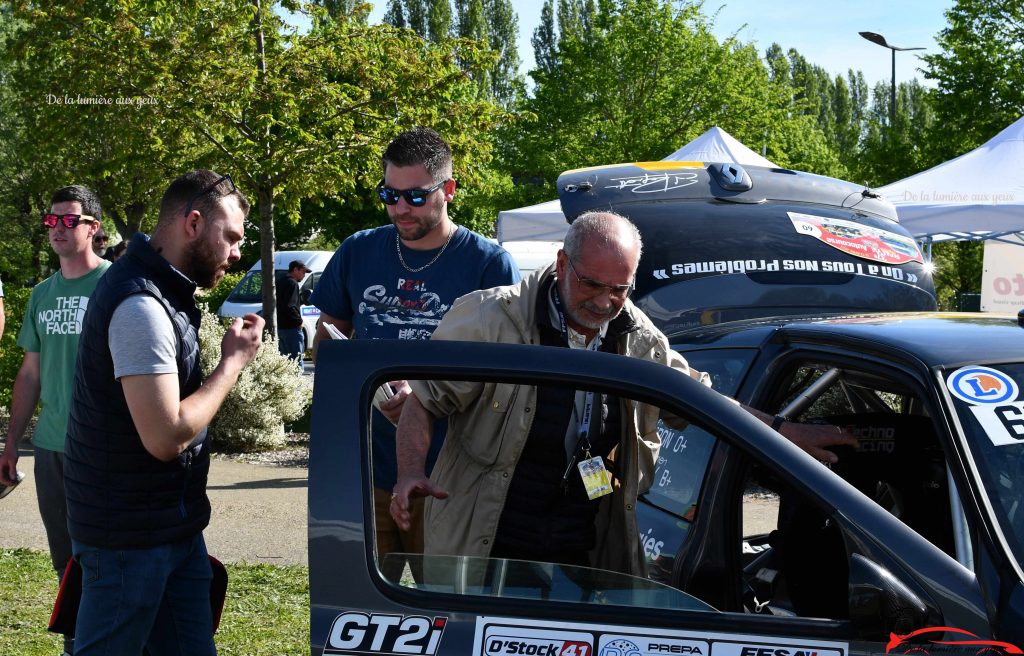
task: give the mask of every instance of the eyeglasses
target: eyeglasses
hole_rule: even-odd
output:
[[[589,278],[581,277],[576,271],[571,259],[567,257],[566,259],[572,272],[576,278],[578,283],[591,293],[595,295],[601,293],[607,293],[610,297],[624,300],[629,297],[634,288],[634,284],[620,285],[609,285]]]
[[[82,222],[94,222],[97,220],[93,217],[88,215],[72,214],[60,214],[48,213],[43,215],[43,224],[46,228],[51,229],[55,228],[59,221],[68,229],[73,229]]]
[[[235,192],[236,188],[230,175],[224,175],[210,185],[191,197],[188,202],[185,211],[186,218],[191,213],[194,203],[201,198],[217,189],[222,183],[227,182],[230,188],[224,195],[229,195]]]
[[[387,205],[395,205],[399,202],[400,197],[404,197],[407,203],[413,207],[420,207],[424,205],[429,195],[443,186],[448,180],[442,181],[427,189],[418,188],[402,190],[395,189],[384,185],[383,178],[377,185],[376,190],[381,201]]]
[[[93,238],[94,243],[105,243],[108,241],[108,237],[103,235],[98,235]]]

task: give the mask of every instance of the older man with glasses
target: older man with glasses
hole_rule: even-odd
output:
[[[405,402],[397,433],[399,466],[391,513],[398,526],[408,526],[410,499],[427,495],[425,553],[553,562],[639,574],[643,573],[644,561],[634,510],[638,496],[652,480],[659,447],[656,415],[607,395],[555,386],[476,386],[440,381],[411,381],[413,394]],[[521,284],[469,294],[459,299],[434,333],[434,339],[531,344],[599,351],[663,363],[710,385],[707,375],[691,369],[652,322],[629,301],[642,249],[640,233],[630,221],[612,212],[592,212],[579,216],[571,225],[554,264],[529,276]],[[434,470],[442,473],[435,482],[425,475],[423,465],[432,422],[439,417],[450,417],[453,433]],[[834,459],[822,446],[856,443],[830,426],[813,435],[786,435],[817,457]],[[615,486],[609,485],[604,465],[616,452]],[[515,462],[508,484],[490,484],[510,476],[499,468]],[[606,484],[594,487],[586,483],[595,473]],[[597,525],[609,527],[602,541],[597,539]],[[767,424],[772,417],[750,410]],[[488,453],[487,464],[478,455]]]
[[[58,256],[60,267],[57,272],[33,288],[17,343],[25,352],[12,392],[11,416],[6,437],[5,451],[0,458],[0,485],[10,485],[17,479],[18,445],[39,402],[43,405],[32,439],[34,449],[34,475],[39,507],[47,537],[52,565],[60,578],[72,553],[67,521],[65,490],[63,478],[65,440],[76,357],[83,328],[83,317],[97,284],[111,264],[99,258],[93,248],[94,238],[100,229],[101,205],[95,193],[86,187],[69,185],[53,193],[50,211],[42,217],[41,228],[47,231],[50,246]],[[73,641],[65,638],[65,653],[73,653]]]

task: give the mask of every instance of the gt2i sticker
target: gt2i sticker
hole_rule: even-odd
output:
[[[1014,444],[1024,444],[1024,402],[1015,402],[998,405],[972,406],[969,408],[994,446],[1004,446]]]
[[[987,367],[979,366],[966,366],[955,371],[947,377],[947,387],[952,395],[972,405],[995,405],[1015,401],[1018,396],[1018,387],[1014,380],[1001,371]]]
[[[586,633],[494,625],[487,628],[484,633],[482,651],[474,652],[489,656],[513,655],[518,656],[593,656],[593,635]]]
[[[791,222],[798,233],[813,237],[844,253],[886,264],[903,264],[913,261],[923,264],[923,257],[917,244],[912,238],[881,229],[875,228],[851,221],[792,212],[788,212]]]
[[[352,611],[338,615],[332,624],[323,654],[379,654],[431,656],[435,654],[447,621],[445,617],[408,616],[378,613],[370,614]]]
[[[474,654],[478,656],[498,656],[502,654],[518,654],[532,656],[653,656],[671,654],[683,656],[848,656],[848,643],[815,640],[810,642],[778,637],[677,630],[560,622],[529,619],[477,617]]]

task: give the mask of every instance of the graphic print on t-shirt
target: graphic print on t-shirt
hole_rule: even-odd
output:
[[[367,326],[389,327],[395,330],[397,339],[429,339],[433,331],[443,318],[451,305],[443,303],[439,295],[429,290],[427,282],[423,280],[399,277],[390,290],[384,284],[374,284],[365,288],[357,309]]]
[[[44,334],[80,335],[82,330],[82,323],[88,303],[89,297],[76,295],[74,296],[59,296],[53,299],[53,307],[41,310],[37,313],[37,325]]]

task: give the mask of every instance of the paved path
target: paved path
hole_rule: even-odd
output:
[[[208,484],[208,491],[213,511],[210,525],[204,532],[210,553],[227,562],[261,562],[275,564],[308,564],[307,545],[307,469],[255,465],[214,458],[212,462]],[[23,483],[0,502],[0,548],[24,547],[46,551],[47,545],[44,530],[39,516],[32,472],[34,459],[30,449],[23,449],[17,468],[27,474]]]

